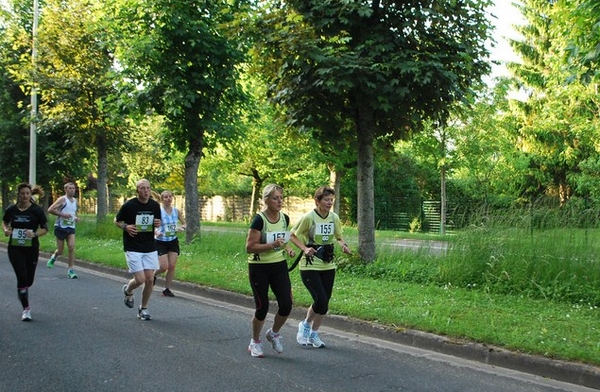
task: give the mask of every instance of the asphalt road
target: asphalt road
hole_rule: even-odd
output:
[[[21,308],[17,298],[15,277],[7,258],[6,250],[1,248],[0,256],[0,392],[25,391],[262,391],[428,391],[520,392],[595,391],[588,388],[505,369],[326,327],[322,329],[322,338],[328,344],[326,349],[303,348],[295,343],[296,320],[291,320],[283,330],[285,352],[278,356],[265,344],[266,358],[252,358],[246,350],[249,339],[252,309],[179,291],[176,298],[163,298],[157,288],[150,302],[151,321],[138,321],[135,310],[124,306],[121,288],[125,281],[123,273],[114,274],[78,268],[79,279],[67,279],[65,265],[58,262],[53,270],[45,267],[45,259],[41,259],[30,295],[33,322],[20,322]],[[138,288],[136,292],[136,306],[141,294]],[[267,323],[273,319],[271,310]]]

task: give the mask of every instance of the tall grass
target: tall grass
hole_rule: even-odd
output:
[[[580,217],[575,221],[554,210],[537,209],[535,213],[521,210],[509,210],[494,214],[486,213],[474,219],[477,223],[452,235],[446,251],[440,254],[424,249],[417,251],[385,246],[385,241],[379,246],[377,262],[365,265],[355,258],[341,258],[340,269],[351,275],[391,280],[401,282],[450,286],[489,293],[517,295],[535,299],[559,301],[576,304],[583,303],[592,306],[600,306],[600,242],[592,239],[600,238],[600,231],[595,221],[588,221],[582,228]]]
[[[520,211],[508,211],[503,214],[487,215],[480,223],[460,232],[444,258],[440,259],[438,283],[451,283],[460,287],[478,288],[490,292],[497,293],[525,295],[535,299],[546,299],[576,303],[584,302],[596,306],[600,305],[600,244],[590,239],[600,236],[600,229],[594,227],[579,227],[554,210],[538,210],[534,213],[524,214]]]

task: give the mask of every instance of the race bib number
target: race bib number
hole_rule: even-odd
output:
[[[65,226],[74,226],[75,222],[75,218],[73,217],[69,217],[71,218],[65,219],[63,221]]]
[[[153,231],[154,216],[150,214],[141,214],[136,216],[136,223],[135,221],[136,228],[138,232],[153,232],[154,230]]]
[[[177,232],[177,224],[175,223],[173,224],[166,224],[165,227],[165,236],[168,237],[172,237],[176,236]]]
[[[322,242],[326,242],[329,241],[330,236],[332,236],[334,232],[334,225],[331,221],[330,223],[317,223],[315,229],[315,236],[321,236]]]
[[[13,229],[12,234],[12,240],[11,244],[14,246],[31,247],[32,245],[32,239],[27,237],[26,234],[26,230],[28,229]]]
[[[267,243],[275,241],[279,239],[283,239],[285,243],[289,242],[291,233],[288,231],[284,231],[286,232],[267,232],[266,235],[266,241]]]

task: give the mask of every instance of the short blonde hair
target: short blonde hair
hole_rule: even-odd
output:
[[[264,201],[265,204],[268,199],[275,191],[280,191],[283,195],[283,188],[280,186],[276,184],[268,184],[263,188],[262,197],[263,203]]]
[[[138,189],[140,185],[145,184],[147,184],[150,188],[150,184],[149,180],[145,179],[141,179],[136,182],[136,189]]]

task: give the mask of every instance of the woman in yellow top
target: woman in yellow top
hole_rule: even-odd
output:
[[[309,308],[305,319],[299,323],[297,335],[297,342],[302,345],[322,348],[326,345],[320,338],[318,331],[323,319],[327,312],[335,278],[336,265],[334,261],[334,242],[337,241],[341,246],[342,251],[347,254],[351,253],[342,236],[342,227],[338,215],[331,210],[334,204],[335,192],[331,187],[325,186],[317,189],[314,197],[316,208],[304,215],[294,226],[291,231],[291,241],[302,250],[305,256],[305,262],[301,262],[299,266],[301,278],[313,299],[313,303]]]
[[[292,309],[292,301],[291,284],[285,255],[292,257],[296,254],[287,244],[290,238],[289,225],[289,217],[281,211],[283,204],[283,190],[279,185],[272,184],[265,186],[263,192],[263,201],[266,207],[254,216],[249,229],[246,244],[246,250],[249,255],[248,259],[249,279],[253,293],[255,304],[255,312],[251,322],[252,337],[248,350],[253,357],[264,357],[260,336],[269,307],[268,291],[270,287],[278,302],[278,311],[274,318],[273,326],[266,333],[266,338],[272,345],[273,350],[279,354],[283,352],[282,340],[279,331],[285,323]]]

